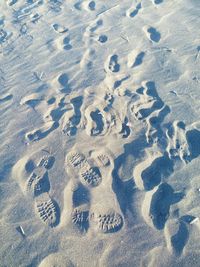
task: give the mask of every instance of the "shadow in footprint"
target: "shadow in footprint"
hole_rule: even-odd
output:
[[[98,39],[98,40],[100,43],[104,43],[107,42],[108,38],[106,35],[100,35]]]
[[[96,123],[96,127],[92,129],[92,135],[94,136],[100,134],[103,130],[104,128],[103,117],[99,109],[97,109],[97,110],[90,113],[90,115],[93,121]]]
[[[109,62],[109,70],[113,72],[119,72],[120,70],[120,65],[118,63],[118,55],[112,55]]]
[[[90,194],[87,188],[86,188],[81,184],[79,184],[77,189],[73,192],[72,199],[74,209],[72,213],[72,221],[75,226],[82,232],[87,232],[89,228],[89,209],[87,208],[90,202]]]
[[[124,215],[127,209],[131,209],[130,203],[132,203],[132,197],[134,190],[135,184],[131,176],[128,181],[123,182],[120,177],[119,173],[121,168],[122,168],[125,163],[127,158],[131,155],[135,158],[137,158],[142,152],[147,147],[148,147],[145,136],[144,135],[142,136],[130,143],[124,145],[124,153],[123,153],[117,157],[114,161],[114,168],[112,174],[113,179],[112,184],[113,191],[115,192],[118,202],[123,213]]]
[[[146,81],[147,95],[148,95],[158,99],[161,101],[162,101],[158,94],[156,89],[155,82],[153,81],[148,81],[147,83]]]
[[[88,204],[90,201],[90,195],[88,189],[81,184],[79,184],[78,187],[73,193],[72,199],[74,207],[76,207],[80,206],[84,204]]]
[[[61,74],[58,78],[58,81],[63,88],[60,90],[62,93],[67,93],[68,95],[71,91],[69,84],[69,79],[67,74],[65,73]]]
[[[129,118],[125,117],[124,122],[122,124],[122,130],[118,133],[121,134],[122,134],[122,138],[126,138],[130,135],[131,131],[129,126],[127,125],[128,123],[128,119]]]
[[[191,159],[197,158],[200,154],[200,131],[196,129],[192,130],[191,130],[186,133],[186,138],[189,145],[191,155]]]
[[[63,40],[63,43],[64,47],[63,45],[64,50],[68,50],[72,49],[72,45],[70,43],[70,38],[69,37],[65,37]]]
[[[13,97],[14,96],[10,94],[10,95],[5,96],[4,98],[0,98],[0,104],[8,101],[12,99]]]
[[[25,168],[26,172],[30,173],[33,172],[33,171],[36,167],[34,161],[33,160],[29,160],[25,165]]]
[[[45,131],[43,131],[39,129],[32,133],[28,133],[26,136],[29,142],[39,141],[40,140],[46,137],[47,136],[53,131],[59,127],[59,123],[58,122],[54,122],[50,128]]]
[[[72,124],[75,126],[76,126],[80,123],[81,117],[81,113],[80,109],[82,105],[83,101],[83,97],[82,96],[78,96],[78,97],[71,99],[71,101],[70,101],[72,104],[74,108],[74,114],[71,120]]]
[[[55,222],[50,226],[55,227],[60,223],[60,208],[58,204],[55,200],[52,200],[52,202],[53,202],[56,215],[56,217]]]
[[[163,3],[163,0],[154,0],[154,4],[159,4]]]
[[[48,156],[43,158],[42,158],[39,164],[39,166],[42,166],[48,170],[50,170],[53,166],[55,161],[55,157],[53,156]]]
[[[95,1],[91,1],[88,6],[91,11],[94,11],[96,6],[96,5]]]
[[[180,255],[182,252],[187,242],[189,235],[189,233],[186,225],[183,221],[181,222],[180,223],[179,228],[177,233],[173,236],[171,238],[171,242],[176,254]]]
[[[143,182],[145,190],[151,190],[161,182],[162,178],[165,178],[169,176],[173,171],[173,162],[171,161],[166,153],[165,155],[161,157],[154,160],[152,164],[148,168],[143,171],[141,175]]]
[[[138,13],[139,11],[142,7],[141,3],[139,3],[136,7],[136,9],[132,11],[129,15],[131,18],[135,17]]]
[[[170,185],[166,183],[162,183],[162,184],[158,186],[158,188],[154,194],[153,195],[151,201],[149,215],[150,216],[154,226],[159,230],[163,229],[167,220],[169,216],[170,206],[178,202],[183,198],[184,194],[182,193],[174,193],[173,189]]]
[[[147,29],[147,31],[150,35],[150,39],[155,42],[159,42],[161,38],[161,36],[159,32],[153,27],[151,27]]]
[[[130,76],[129,75],[125,77],[120,80],[118,80],[114,82],[114,87],[113,85],[114,89],[116,89],[121,86],[122,83],[128,79],[129,79]]]
[[[142,64],[143,63],[144,55],[145,57],[145,52],[140,52],[137,56],[133,65],[133,68],[138,66]]]
[[[158,144],[162,146],[162,148],[166,148],[167,146],[167,142],[165,133],[163,131],[162,127],[162,123],[167,115],[170,113],[170,108],[167,106],[166,106],[159,112],[158,116],[153,116],[150,118],[149,119],[149,123],[151,128],[149,130],[147,138],[148,139],[148,143],[151,144],[153,143],[156,138]],[[152,132],[153,130],[153,134]]]
[[[153,103],[151,107],[143,108],[142,107],[138,110],[136,114],[139,120],[142,120],[146,118],[153,112],[160,109],[164,106],[164,104],[162,100],[159,96],[156,89],[155,83],[153,81],[149,81],[145,83],[145,89],[144,87],[138,88],[136,92],[141,95],[145,95],[146,94],[147,96],[153,98],[149,100],[153,100]]]
[[[47,171],[42,178],[42,179],[39,180],[34,190],[34,194],[36,197],[44,193],[48,193],[50,190],[50,184],[49,179]]]

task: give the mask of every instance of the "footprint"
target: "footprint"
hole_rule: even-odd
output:
[[[167,150],[169,154],[170,158],[175,159],[175,158],[179,158],[186,163],[191,160],[191,156],[189,144],[188,144],[186,136],[186,131],[184,122],[180,121],[175,121],[168,129],[167,134],[166,132],[168,139],[168,146]]]
[[[129,75],[127,76],[126,76],[121,79],[114,82],[114,84],[113,88],[116,89],[122,85],[122,83],[130,78],[130,75]]]
[[[0,44],[3,44],[4,43],[12,36],[12,32],[5,31],[4,29],[0,29]]]
[[[100,35],[98,39],[98,40],[100,43],[104,43],[107,42],[108,38],[106,35]]]
[[[132,68],[136,67],[142,64],[143,62],[144,57],[145,55],[145,51],[144,53],[143,51],[139,53],[136,57],[134,63],[133,62]]]
[[[91,70],[97,57],[96,51],[93,49],[87,49],[84,53],[80,62],[80,66],[82,69]]]
[[[45,178],[47,183],[49,183],[47,175],[49,170],[53,167],[55,160],[54,156],[49,153],[47,149],[41,149],[40,151],[32,153],[31,155],[27,156],[24,157],[19,160],[13,168],[13,176],[17,181],[19,184],[23,192],[26,196],[29,191],[29,190],[33,190],[34,184],[39,180]]]
[[[78,1],[78,2],[74,4],[75,9],[79,11],[81,11],[81,7],[82,1]]]
[[[106,112],[102,111],[102,109],[100,105],[98,108],[91,105],[90,105],[86,108],[85,112],[86,124],[86,132],[89,136],[93,136],[104,135],[106,130],[107,125],[103,114]]]
[[[55,159],[47,150],[42,150],[29,156],[25,156],[25,157],[19,160],[13,168],[12,173],[14,179],[16,179],[23,192],[28,198],[30,195],[35,203],[35,212],[39,215],[40,219],[48,225],[52,227],[56,226],[59,222],[60,214],[59,208],[57,204],[49,195],[50,188],[50,184],[48,176],[48,171],[53,167]]]
[[[157,187],[150,191],[146,192],[145,198],[143,202],[142,209],[142,214],[147,224],[154,228],[155,228],[159,230],[163,229],[168,218],[170,214],[170,206],[175,203],[179,202],[183,197],[184,195],[181,193],[174,193],[174,191],[171,186],[166,183],[162,183]]]
[[[112,209],[108,210],[107,209],[106,213],[98,213],[97,211],[94,213],[92,213],[90,219],[95,226],[96,226],[97,230],[105,234],[110,233],[114,233],[118,231],[122,228],[123,224],[123,219],[121,215],[114,210]]]
[[[63,49],[66,50],[71,50],[72,49],[72,45],[70,43],[70,37],[65,37],[63,40]]]
[[[49,155],[46,155],[42,156],[40,161],[38,165],[39,167],[43,167],[47,170],[50,170],[53,166],[55,161],[55,157],[48,154]]]
[[[13,95],[11,94],[7,94],[9,95],[6,95],[0,98],[0,104],[2,104],[12,99],[13,97]]]
[[[59,37],[61,38],[56,39],[56,44],[59,50],[70,50],[72,49],[72,45],[70,43],[71,41],[69,36],[67,36],[63,38]]]
[[[99,109],[95,109],[97,110],[91,112],[90,115],[92,120],[95,122],[96,126],[97,127],[92,128],[91,133],[92,136],[95,136],[101,134],[104,128],[103,117]]]
[[[131,18],[135,17],[138,13],[142,7],[141,3],[138,3],[136,7],[134,8],[129,9],[127,12],[127,16],[129,16]]]
[[[167,155],[163,155],[160,153],[158,153],[154,155],[148,155],[146,160],[138,164],[135,168],[133,174],[135,182],[137,186],[140,190],[151,190],[160,183],[162,179],[168,177],[173,171],[173,164],[170,160]]]
[[[109,61],[108,68],[111,72],[115,73],[120,71],[120,65],[118,63],[118,55],[115,54],[115,55],[110,56]]]
[[[95,188],[91,192],[90,225],[91,229],[92,229],[98,233],[108,234],[109,233],[114,233],[122,229],[124,224],[124,220],[122,216],[117,197],[114,192],[112,187],[113,185],[113,179],[112,175],[114,167],[114,163],[113,156],[111,152],[105,148],[92,151],[91,156],[97,163],[100,169],[103,178],[103,182],[99,186]]]
[[[42,127],[26,133],[25,137],[28,142],[29,143],[39,141],[44,138],[46,137],[60,126],[60,121],[65,113],[68,109],[68,105],[70,105],[65,102],[65,97],[61,97],[63,98],[57,100],[53,102],[55,103],[49,106],[51,107],[47,109],[47,113],[42,115],[44,116],[43,117],[44,123]],[[65,92],[69,90],[68,84],[64,84],[64,82],[66,77],[63,73],[63,77],[61,74],[60,77],[59,75],[60,81],[65,87],[59,90],[61,91],[65,91]],[[48,101],[47,104],[48,106]]]
[[[146,33],[147,37],[150,41],[158,43],[159,42],[161,38],[161,34],[153,27],[149,27],[147,26],[143,28],[144,32]]]
[[[189,231],[188,231],[186,223],[183,221],[169,220],[166,224],[164,231],[167,247],[170,253],[177,254],[175,255],[179,256],[181,255],[186,244],[188,240],[189,236]]]
[[[58,24],[53,24],[52,26],[55,32],[56,31],[58,33],[64,33],[68,31],[68,29],[63,26],[62,26]]]
[[[28,179],[27,184],[27,191],[28,195],[29,193],[34,196],[38,196],[46,192],[49,192],[50,188],[49,179],[48,180],[48,175],[47,171],[43,168],[41,167],[35,168],[31,175]]]
[[[35,208],[41,220],[46,224],[51,227],[55,227],[58,223],[59,219],[59,214],[57,205],[50,197],[48,193],[43,193],[45,194],[42,194],[35,199]]]
[[[63,133],[68,135],[69,136],[74,136],[77,132],[77,128],[81,120],[81,112],[80,110],[83,102],[83,98],[81,95],[70,100],[70,102],[72,106],[72,110],[71,111],[66,113],[63,119]]]
[[[72,151],[68,153],[66,157],[66,165],[67,171],[70,171],[76,175],[79,175],[77,176],[82,179],[80,180],[89,187],[97,187],[102,181],[101,172],[100,174],[99,168],[91,165],[88,161],[84,155],[76,151]]]
[[[157,5],[163,3],[163,0],[153,0],[153,4]]]
[[[59,127],[59,123],[56,121],[51,121],[47,123],[42,127],[38,129],[36,129],[27,133],[26,133],[25,137],[26,139],[29,143],[39,141],[44,138],[46,137],[52,132]]]
[[[157,144],[163,146],[161,147],[166,147],[167,143],[167,139],[165,134],[163,131],[162,127],[162,123],[167,115],[170,113],[170,109],[168,106],[164,106],[163,108],[152,113],[150,117],[148,118],[147,119],[147,128],[146,137],[147,143],[152,144],[150,145],[157,143]]]
[[[92,11],[94,11],[96,7],[96,5],[95,1],[90,1],[88,5],[88,8]]]
[[[129,118],[125,117],[124,122],[122,124],[122,128],[120,132],[118,133],[122,135],[122,138],[128,138],[128,136],[129,136],[131,132],[130,128],[128,124],[128,119]]]
[[[7,0],[7,4],[8,6],[12,6],[16,4],[18,1],[19,0]]]
[[[155,83],[151,81],[147,81],[149,82],[143,82],[141,88],[137,89],[136,93],[137,93],[139,98],[133,105],[131,109],[133,111],[134,115],[137,120],[143,120],[147,118],[152,113],[156,110],[158,110],[162,108],[164,104],[163,102],[158,95],[156,90]]]
[[[143,60],[145,56],[145,52],[137,49],[135,50],[134,50],[130,53],[128,54],[127,59],[127,65],[129,68],[133,68],[138,66],[142,64],[143,62]]]
[[[83,186],[82,184],[78,184],[74,190],[73,189],[72,202],[72,208],[71,219],[73,224],[82,232],[87,232],[89,228],[89,216],[90,200],[90,196],[88,189]]]
[[[63,73],[59,75],[57,79],[59,84],[63,87],[60,89],[60,92],[65,93],[70,93],[71,91],[69,84],[69,79],[67,74],[65,73]]]
[[[36,106],[39,105],[40,102],[44,100],[44,97],[39,95],[40,94],[32,94],[27,96],[26,96],[21,99],[20,104],[21,105],[26,105],[34,109],[35,109]]]
[[[188,130],[186,133],[186,139],[189,146],[190,156],[191,159],[197,158],[200,154],[200,148],[199,143],[200,145],[200,131],[197,129],[191,129],[193,130]]]

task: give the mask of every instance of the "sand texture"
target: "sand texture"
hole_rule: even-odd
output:
[[[0,267],[178,267],[200,267],[200,44],[200,0],[194,0],[0,0],[0,245]]]

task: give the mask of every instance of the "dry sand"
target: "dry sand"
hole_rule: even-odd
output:
[[[200,71],[200,0],[94,0],[0,0],[0,7],[0,219],[0,267],[140,267],[167,267],[200,266],[200,176],[199,172],[200,160]]]

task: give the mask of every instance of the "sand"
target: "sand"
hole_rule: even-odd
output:
[[[200,72],[200,41],[199,37],[200,13],[200,0],[126,0],[122,1],[54,0],[1,0],[0,5],[0,189],[0,267],[7,267],[116,267],[157,267],[200,266],[200,178],[199,174],[200,156],[200,104],[199,100]]]

